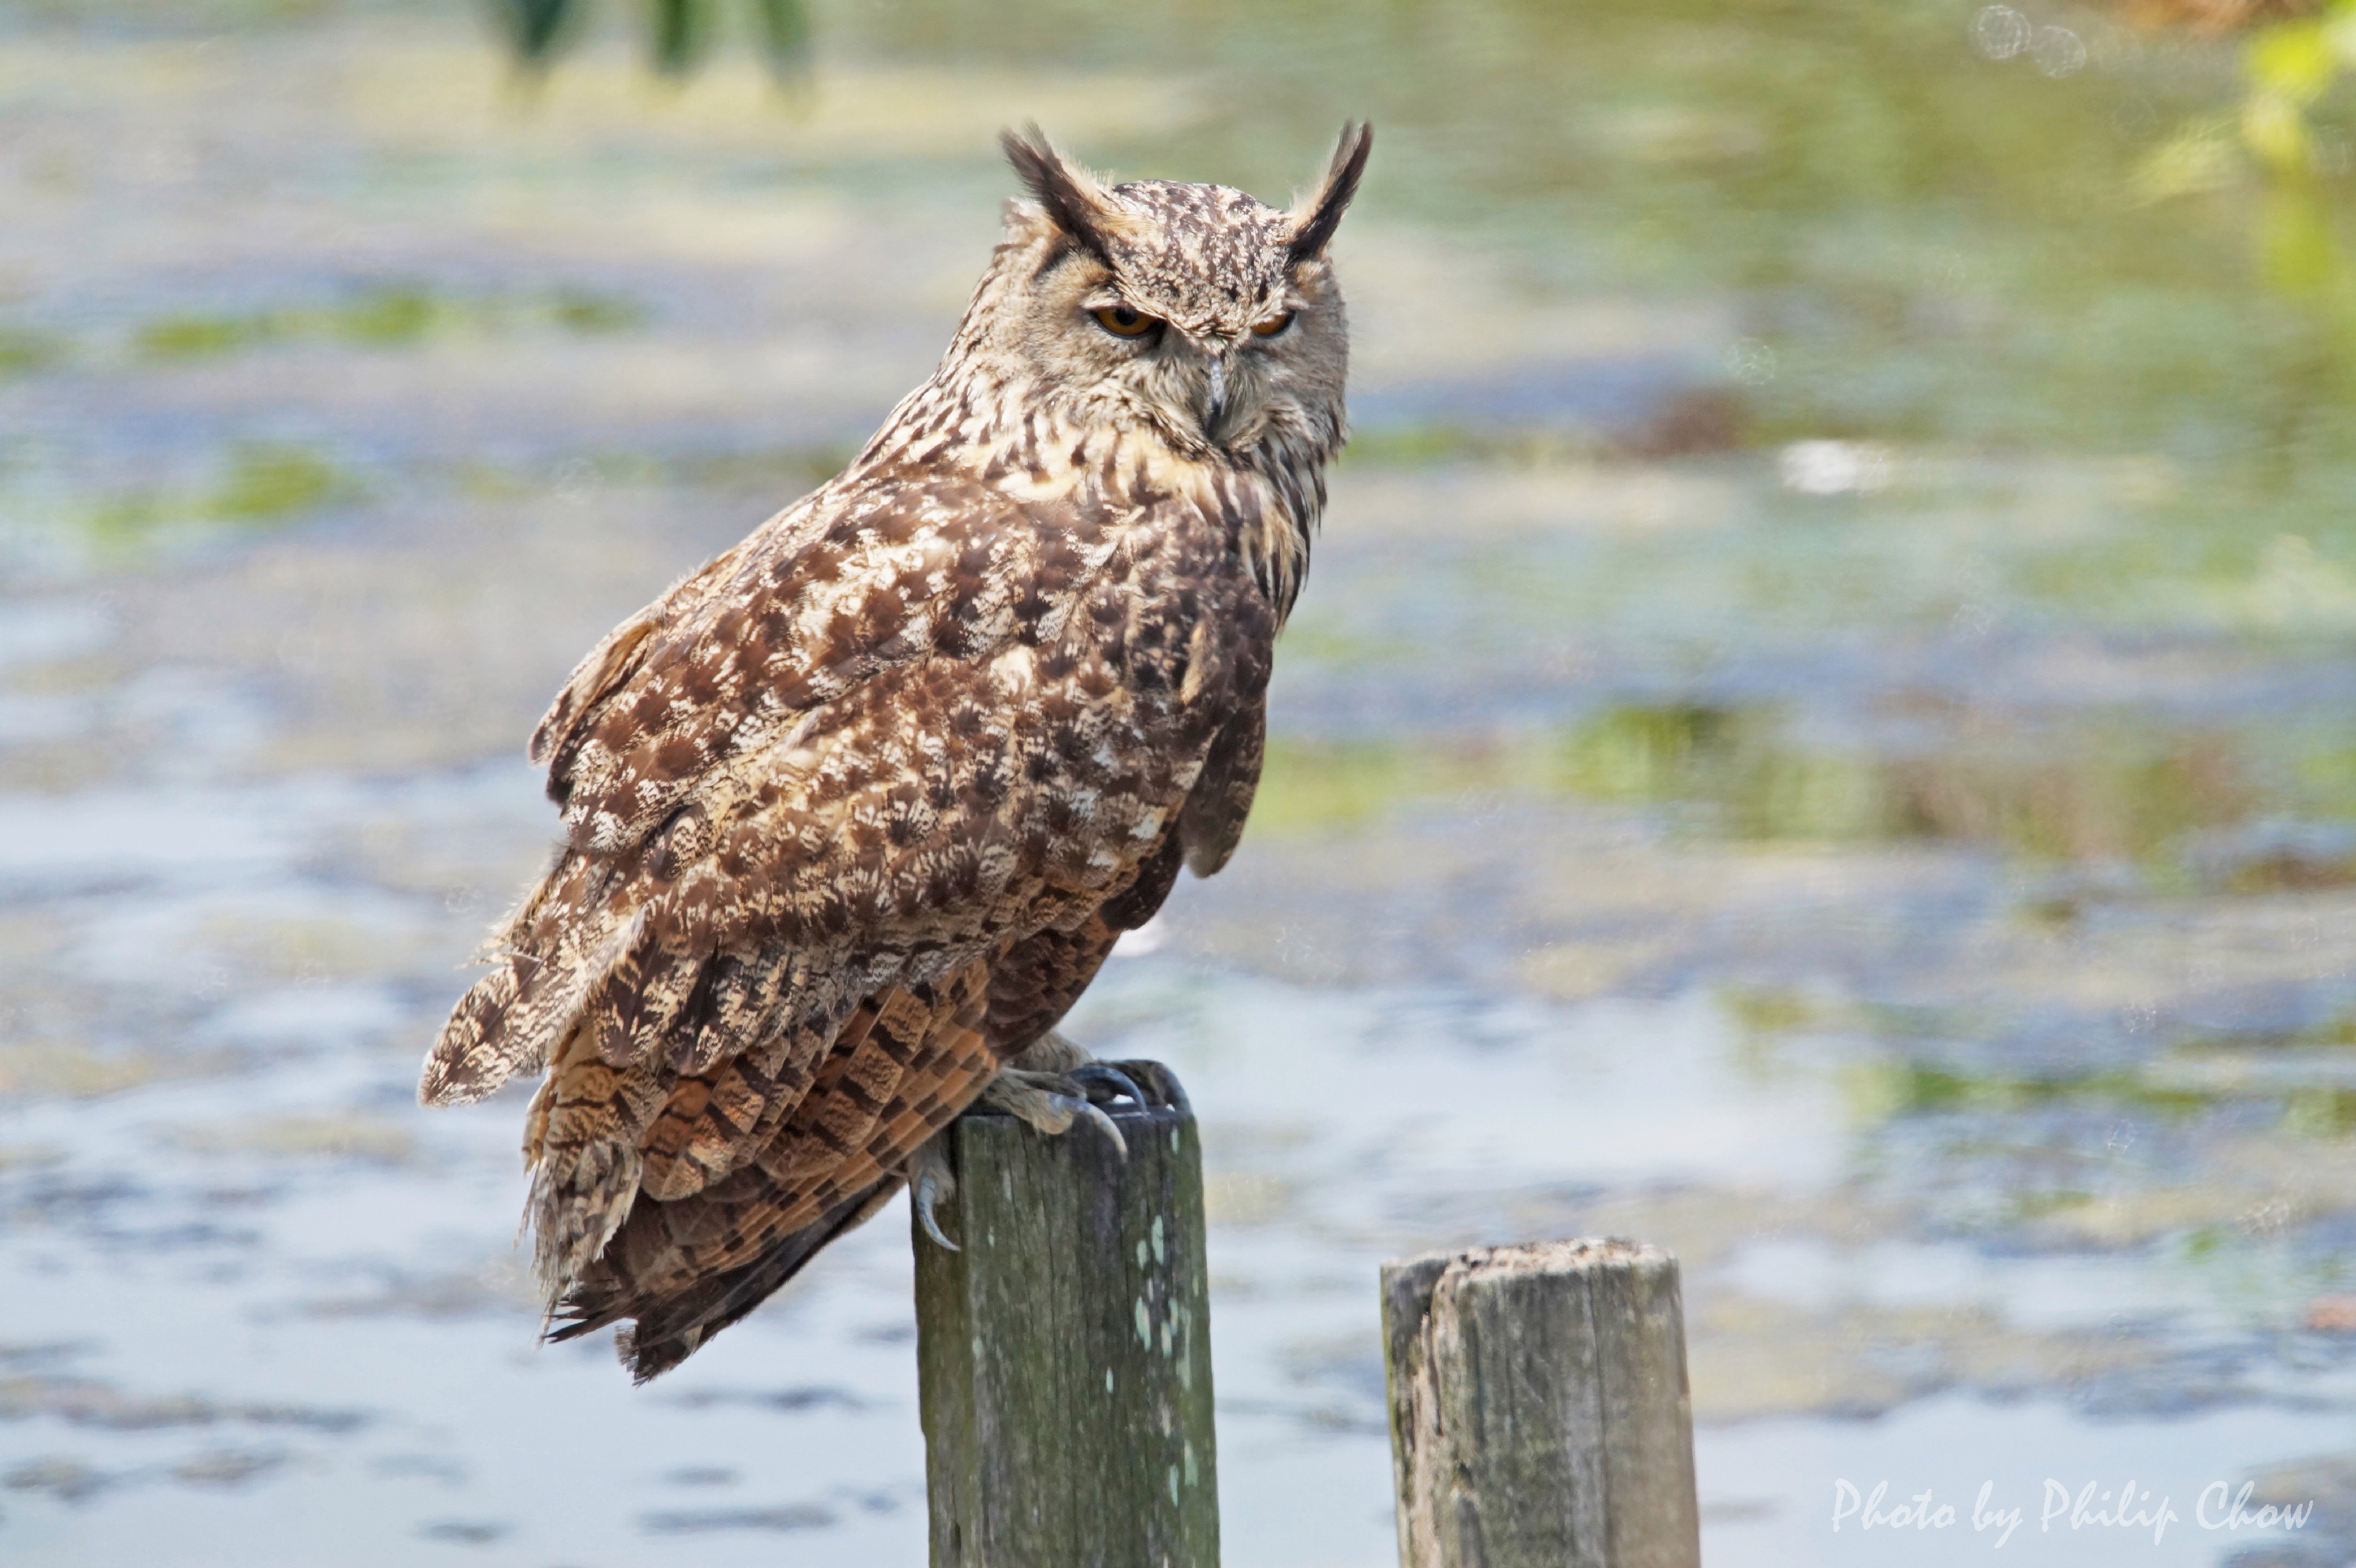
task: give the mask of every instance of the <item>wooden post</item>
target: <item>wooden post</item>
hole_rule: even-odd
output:
[[[1402,1568],[1698,1568],[1698,1525],[1677,1264],[1665,1250],[1622,1240],[1583,1240],[1433,1254],[1386,1264],[1381,1285]]]
[[[953,1253],[916,1231],[918,1350],[933,1568],[1215,1568],[1219,1555],[1201,1160],[1192,1116],[1165,1108],[1112,1114],[1129,1146],[1125,1164],[1104,1137],[1084,1125],[1050,1138],[1005,1115],[967,1115],[952,1128],[950,1156],[958,1192],[941,1214],[961,1250]]]

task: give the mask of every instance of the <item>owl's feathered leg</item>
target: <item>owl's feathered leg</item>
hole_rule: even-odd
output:
[[[1012,1072],[1029,1080],[1059,1079],[1058,1089],[1069,1095],[1076,1088],[1089,1101],[1099,1105],[1124,1096],[1142,1107],[1173,1108],[1191,1115],[1191,1104],[1176,1075],[1166,1064],[1148,1059],[1102,1061],[1094,1057],[1083,1047],[1051,1028],[1012,1058],[997,1077],[1002,1081]]]
[[[1085,1080],[1076,1074],[1090,1072],[1085,1066],[1070,1073],[1044,1072],[1011,1068],[1001,1069],[978,1098],[978,1105],[1012,1115],[1044,1136],[1062,1136],[1077,1122],[1086,1122],[1111,1142],[1124,1159],[1127,1145],[1114,1124],[1090,1095],[1091,1084],[1104,1083],[1103,1075],[1092,1074]]]
[[[1013,1115],[1044,1136],[1060,1136],[1084,1119],[1108,1137],[1118,1154],[1126,1160],[1127,1145],[1112,1120],[1087,1097],[1091,1083],[1128,1093],[1143,1104],[1141,1094],[1122,1073],[1090,1063],[1067,1073],[1010,1068],[1001,1069],[980,1096],[976,1104]],[[954,1197],[958,1186],[942,1139],[937,1136],[919,1147],[903,1166],[917,1220],[935,1243],[953,1252],[962,1250],[941,1230],[937,1212],[938,1204]]]
[[[977,1106],[1013,1115],[1044,1136],[1062,1136],[1084,1119],[1108,1137],[1125,1160],[1128,1147],[1116,1124],[1099,1106],[1125,1097],[1142,1108],[1169,1107],[1192,1112],[1183,1087],[1166,1065],[1148,1060],[1101,1062],[1061,1034],[1050,1029],[1001,1069],[976,1101]],[[940,1229],[937,1207],[955,1195],[957,1185],[942,1139],[937,1136],[912,1154],[905,1168],[917,1217],[927,1235],[948,1251],[961,1250]]]
[[[1088,1087],[1087,1097],[1099,1104],[1109,1101],[1114,1091],[1143,1106],[1173,1108],[1191,1115],[1191,1104],[1176,1075],[1166,1064],[1148,1059],[1099,1061],[1076,1042],[1051,1029],[1009,1060],[1009,1068],[1028,1072],[1055,1073],[1071,1082]]]

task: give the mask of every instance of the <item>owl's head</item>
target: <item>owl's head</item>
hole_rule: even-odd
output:
[[[1321,459],[1341,443],[1348,338],[1344,307],[1326,251],[1362,176],[1372,144],[1371,126],[1346,127],[1322,181],[1292,208],[1276,208],[1234,187],[1151,180],[1108,186],[1056,152],[1035,128],[1004,136],[1005,152],[1036,199],[1011,205],[1004,258],[1021,263],[1001,283],[989,328],[995,349],[1026,363],[1034,379],[1084,419],[1148,422],[1181,452],[1239,453],[1274,447]]]

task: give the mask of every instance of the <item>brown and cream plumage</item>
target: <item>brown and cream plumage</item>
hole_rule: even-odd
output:
[[[1207,876],[1235,850],[1259,771],[1272,645],[1301,584],[1324,491],[1323,466],[1343,440],[1347,324],[1325,251],[1365,165],[1371,133],[1350,129],[1318,189],[1289,211],[1226,187],[1151,181],[1105,187],[1032,133],[1005,143],[1035,202],[1010,204],[1005,233],[942,363],[842,473],[620,625],[577,668],[531,740],[565,826],[554,864],[486,948],[493,968],[458,1004],[426,1062],[420,1095],[430,1105],[477,1100],[518,1071],[543,1073],[524,1135],[538,1273],[568,1336],[627,1317],[624,1352],[641,1380],[674,1365],[895,1192],[921,1146],[1052,1030],[1119,938],[1155,912],[1183,863]]]

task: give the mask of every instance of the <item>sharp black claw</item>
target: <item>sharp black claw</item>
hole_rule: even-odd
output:
[[[1150,1108],[1151,1103],[1130,1075],[1110,1062],[1092,1061],[1073,1069],[1065,1075],[1071,1083],[1080,1085],[1099,1084],[1127,1097],[1141,1109]],[[1092,1093],[1089,1097],[1093,1103],[1096,1097]]]
[[[1108,1139],[1120,1160],[1125,1164],[1128,1152],[1125,1139],[1118,1127],[1107,1114],[1086,1099],[1062,1095],[1049,1095],[1050,1100],[1058,1111],[1069,1111],[1074,1116],[1088,1120]]]
[[[944,1233],[937,1219],[936,1206],[942,1195],[942,1183],[935,1172],[927,1169],[917,1178],[913,1197],[919,1221],[929,1238],[945,1249],[953,1253],[962,1250]]]
[[[1111,1063],[1098,1063],[1115,1067],[1126,1072],[1134,1080],[1151,1085],[1158,1105],[1176,1110],[1182,1116],[1191,1117],[1193,1114],[1190,1100],[1176,1075],[1163,1063],[1149,1060],[1135,1060]]]

